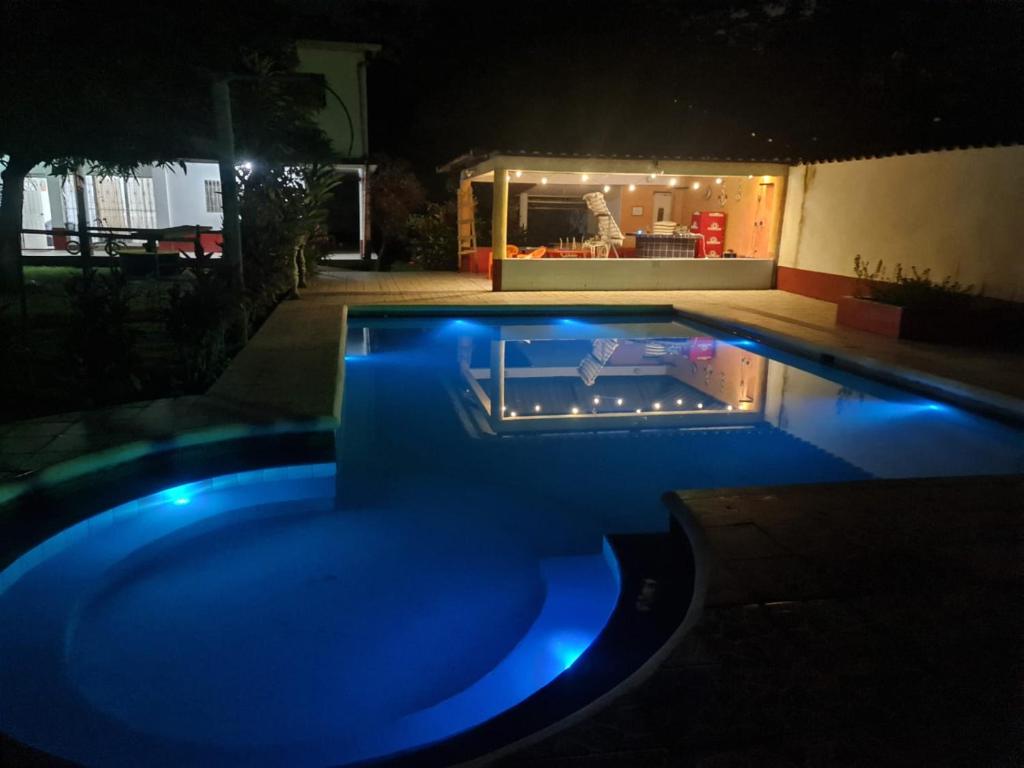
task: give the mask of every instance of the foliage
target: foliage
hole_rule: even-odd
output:
[[[164,314],[167,331],[174,345],[181,373],[181,384],[187,391],[200,392],[209,387],[225,368],[228,360],[227,331],[230,319],[230,294],[225,279],[215,272],[196,269],[194,281],[189,289],[183,290],[180,284],[174,284],[168,295],[168,305]]]
[[[122,400],[141,389],[135,372],[137,363],[134,346],[135,338],[128,325],[130,306],[130,293],[125,276],[120,271],[111,269],[107,275],[95,270],[88,270],[68,281],[65,288],[72,313],[66,344],[68,356],[74,363],[75,375],[84,388],[89,401],[97,405]]]
[[[890,280],[885,265],[880,259],[874,269],[858,254],[854,260],[854,271],[858,281],[858,296],[883,303],[906,307],[924,307],[937,309],[950,308],[962,308],[968,305],[974,297],[974,285],[963,285],[947,275],[941,282],[936,282],[931,278],[930,269],[919,270],[912,266],[909,275],[904,272],[901,264],[896,265],[893,275]]]
[[[425,190],[406,161],[382,158],[375,173],[369,178],[369,190],[372,225],[379,235],[377,251],[380,263],[384,265],[393,260],[395,247],[401,247],[405,242],[410,216],[422,208],[426,199]]]
[[[412,263],[426,270],[453,270],[458,268],[458,247],[456,229],[456,215],[454,204],[444,205],[428,203],[426,213],[410,215],[407,226]]]

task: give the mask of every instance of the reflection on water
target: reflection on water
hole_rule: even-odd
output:
[[[524,504],[558,509],[541,516],[556,529],[561,520],[610,523],[626,529],[643,529],[662,516],[656,501],[663,490],[848,480],[864,478],[1019,472],[1024,470],[1024,440],[1021,432],[949,406],[805,361],[792,359],[754,342],[717,335],[669,319],[636,317],[601,320],[517,318],[350,320],[347,361],[360,360],[347,368],[343,426],[339,436],[339,494],[359,498],[405,493],[399,487],[414,480],[434,498],[479,493],[487,506],[500,499],[521,510]]]

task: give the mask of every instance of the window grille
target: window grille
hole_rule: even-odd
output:
[[[205,191],[206,211],[209,213],[219,213],[223,211],[223,203],[221,185],[220,180],[204,180]]]

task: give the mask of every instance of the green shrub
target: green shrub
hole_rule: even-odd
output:
[[[84,387],[88,401],[99,404],[124,400],[142,389],[136,373],[138,363],[135,351],[135,338],[128,325],[131,298],[126,279],[119,269],[111,269],[106,275],[97,270],[89,270],[70,279],[65,286],[72,313],[66,344],[68,356],[73,364],[75,374]]]
[[[230,294],[226,281],[214,272],[197,271],[193,285],[185,290],[177,284],[172,287],[168,295],[168,306],[165,312],[166,328],[175,348],[181,373],[181,385],[189,392],[201,392],[210,386],[223,371],[229,358],[226,338],[230,322]]]
[[[854,260],[854,271],[858,281],[858,296],[883,303],[906,307],[925,307],[937,310],[967,308],[975,297],[973,285],[964,285],[947,276],[939,283],[931,278],[930,269],[919,270],[912,266],[909,275],[904,272],[901,263],[896,266],[891,280],[881,259],[873,269],[858,254]]]
[[[425,213],[411,215],[408,219],[408,236],[413,263],[426,270],[453,270],[458,268],[458,248],[455,217],[455,213],[452,207],[429,203]]]

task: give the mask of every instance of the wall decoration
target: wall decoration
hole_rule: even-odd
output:
[[[631,210],[631,214],[635,216],[639,216],[643,215],[644,209],[642,206],[633,206]]]

